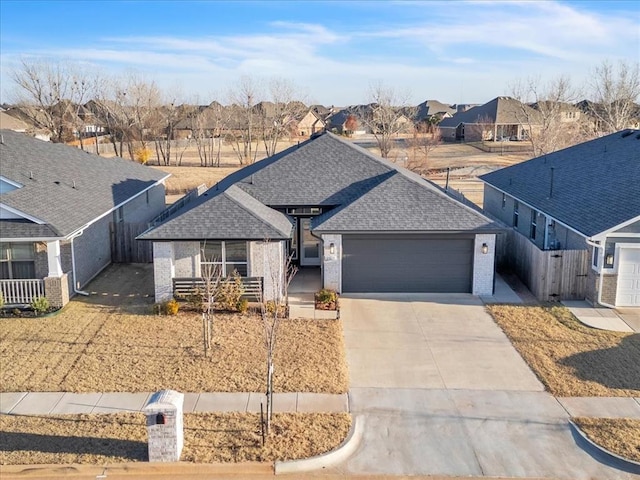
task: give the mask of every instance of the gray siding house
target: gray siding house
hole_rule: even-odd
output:
[[[485,182],[484,199],[485,211],[513,228],[517,235],[527,238],[541,251],[588,250],[589,258],[585,298],[593,303],[611,307],[640,306],[640,130],[625,130],[490,173],[479,177]]]
[[[110,222],[148,222],[161,212],[165,205],[164,180],[170,175],[120,158],[104,158],[66,145],[50,143],[8,130],[2,130],[0,145],[0,285],[5,304],[27,304],[36,297],[46,296],[52,306],[62,306],[111,262]]]
[[[282,276],[285,260],[290,254],[301,267],[317,267],[324,286],[345,293],[382,292],[463,292],[490,296],[493,291],[496,224],[476,211],[455,201],[437,186],[331,133],[323,133],[299,145],[233,173],[162,223],[137,238],[153,242],[156,302],[172,298],[176,278],[199,278],[203,263],[214,261],[221,265],[226,276],[236,269],[242,276],[262,278],[265,298],[275,297],[274,286]]]

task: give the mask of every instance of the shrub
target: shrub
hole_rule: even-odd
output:
[[[204,296],[200,290],[196,289],[192,294],[188,295],[186,299],[191,309],[200,312],[204,311],[205,302],[204,301]]]
[[[231,277],[227,278],[221,282],[216,293],[216,300],[223,310],[233,311],[237,311],[243,294],[244,294],[244,288],[241,277],[235,269]]]
[[[319,303],[326,304],[335,302],[337,298],[337,295],[335,291],[330,289],[323,289],[316,293],[316,301]]]
[[[155,315],[176,315],[179,310],[179,302],[175,299],[174,299],[160,303],[155,303],[153,308]]]
[[[246,313],[249,307],[249,303],[247,299],[240,299],[237,306],[237,311],[241,313]]]
[[[276,308],[278,308],[278,316],[281,317],[285,317],[286,311],[286,305],[282,304],[281,303],[278,307],[276,304],[277,303],[272,300],[268,300],[270,301],[265,302],[264,307],[267,314],[272,315],[276,312]]]
[[[172,299],[164,303],[164,313],[167,315],[175,315],[178,313],[179,309],[179,304],[176,299]]]
[[[45,297],[38,297],[33,299],[30,306],[36,314],[43,314],[48,311],[50,307],[48,299]]]
[[[136,160],[136,161],[142,164],[146,164],[150,159],[152,155],[152,151],[150,149],[146,148],[140,148],[136,150],[135,149],[134,156]]]

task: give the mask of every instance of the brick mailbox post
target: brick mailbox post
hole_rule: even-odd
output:
[[[171,390],[163,390],[153,394],[143,410],[146,415],[146,422],[148,434],[148,450],[150,462],[179,462],[184,441],[183,428],[183,412],[184,394]]]

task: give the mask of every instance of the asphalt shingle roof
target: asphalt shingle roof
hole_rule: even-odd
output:
[[[347,231],[358,232],[384,231],[389,232],[452,232],[474,230],[496,230],[496,226],[478,213],[454,201],[437,187],[421,179],[411,178],[398,171],[393,171],[385,176],[386,178],[354,201],[315,218],[311,227],[319,232],[343,232]]]
[[[322,231],[470,231],[494,229],[495,225],[484,216],[447,196],[439,187],[331,133],[325,133],[272,157],[258,162],[228,176],[202,196],[159,226],[139,237],[148,240],[193,239],[200,238],[237,239],[288,238],[290,230],[284,235],[284,223],[274,209],[299,206],[326,207],[328,211],[314,220],[314,227]],[[256,225],[249,215],[253,214],[264,221]],[[277,226],[278,233],[263,230],[266,224],[270,228]]]
[[[68,235],[170,175],[122,158],[106,158],[64,145],[46,142],[9,130],[0,130],[3,141],[0,145],[0,175],[18,183],[24,187],[0,195],[0,202],[42,221],[63,236]],[[5,236],[4,229],[0,235]]]
[[[487,174],[480,177],[483,181],[565,224],[589,237],[599,234],[640,216],[640,130],[626,130],[584,143]],[[553,188],[551,179],[553,167]]]
[[[203,194],[204,201],[200,201],[197,205],[183,213],[179,213],[157,227],[143,234],[139,238],[145,240],[169,240],[240,239],[254,240],[271,239],[289,239],[292,231],[292,224],[289,218],[285,215],[264,205],[236,186],[230,186],[227,190],[223,191],[210,190]]]
[[[440,127],[456,127],[462,123],[469,124],[474,124],[481,120],[489,119],[491,123],[500,124],[521,124],[534,119],[538,117],[538,112],[517,100],[510,97],[496,97],[496,98],[482,105],[471,108],[463,112],[458,112],[451,117],[443,119],[439,124]]]

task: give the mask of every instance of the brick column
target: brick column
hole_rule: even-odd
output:
[[[67,304],[69,300],[69,285],[68,276],[66,273],[58,277],[47,277],[44,279],[45,295],[51,306],[60,308]]]

